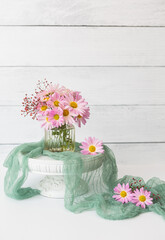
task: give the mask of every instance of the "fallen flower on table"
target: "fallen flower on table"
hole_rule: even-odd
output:
[[[94,137],[89,137],[88,139],[86,138],[84,142],[80,143],[83,144],[79,147],[82,149],[81,152],[83,155],[95,155],[99,153],[103,153],[104,151],[102,143],[103,142],[99,140]]]
[[[117,195],[113,195],[113,199],[114,197],[116,201],[121,201],[119,202],[126,203],[131,202],[132,198],[132,192],[131,187],[130,189],[128,182],[125,186],[124,182],[121,186],[120,182],[114,189],[114,191],[116,194]]]
[[[146,205],[150,205],[154,202],[152,202],[153,198],[150,197],[151,194],[152,193],[146,190],[145,191],[143,187],[141,188],[139,189],[141,190],[137,189],[135,190],[133,194],[132,203],[136,204],[136,206],[142,206],[140,207],[145,208]]]

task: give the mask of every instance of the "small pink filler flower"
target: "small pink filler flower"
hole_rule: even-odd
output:
[[[122,204],[126,203],[131,202],[132,198],[132,190],[129,186],[129,184],[128,182],[125,186],[124,182],[121,186],[120,182],[114,189],[114,193],[115,191],[116,195],[111,196],[116,199],[115,200],[124,203]]]
[[[141,190],[136,189],[133,194],[132,204],[133,203],[137,205],[135,206],[140,206],[140,204],[142,208],[145,208],[146,205],[150,205],[154,202],[152,202],[153,198],[150,197],[151,192],[150,192],[146,190],[145,191],[143,187],[141,188],[139,189]]]
[[[84,142],[82,142],[82,146],[79,147],[82,149],[81,152],[82,154],[87,155],[96,155],[98,153],[102,153],[104,152],[103,148],[102,141],[100,141],[94,137],[89,137],[87,140],[86,138]]]

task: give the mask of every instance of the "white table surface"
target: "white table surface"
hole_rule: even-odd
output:
[[[165,238],[165,221],[162,217],[152,213],[146,213],[132,219],[117,221],[105,220],[100,217],[93,211],[86,212],[79,214],[73,214],[64,208],[63,200],[46,198],[41,196],[37,196],[26,200],[14,200],[6,197],[3,191],[3,181],[6,169],[2,167],[2,162],[0,162],[0,240],[31,240],[35,239],[40,240],[53,240],[58,239],[62,240],[66,239],[77,240],[83,240],[87,239],[98,240],[108,240],[112,239],[119,240],[140,240],[157,240],[155,239],[164,240]],[[165,180],[165,164],[153,165],[122,165],[118,165],[119,171],[119,177],[128,174],[143,176],[146,180],[153,176],[153,175]],[[31,182],[34,182],[34,176],[30,176]]]

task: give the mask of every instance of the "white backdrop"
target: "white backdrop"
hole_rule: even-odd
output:
[[[33,92],[36,82],[45,78],[49,81],[62,84],[73,89],[80,90],[91,106],[91,117],[86,126],[76,130],[76,140],[81,141],[86,136],[95,136],[101,139],[112,148],[119,164],[129,164],[136,165],[144,163],[163,164],[165,159],[165,25],[165,1],[156,0],[90,0],[31,0],[27,1],[13,0],[0,0],[0,134],[0,149],[1,165],[8,153],[13,147],[23,142],[40,140],[44,134],[38,123],[33,121],[29,118],[24,118],[20,115],[21,103],[25,93]],[[158,167],[156,175],[160,176]]]

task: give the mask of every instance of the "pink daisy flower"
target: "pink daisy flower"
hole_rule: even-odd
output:
[[[61,106],[64,102],[64,98],[60,96],[56,91],[53,95],[51,95],[47,103],[47,105],[48,105],[52,108],[56,108],[61,107]]]
[[[38,113],[42,112],[46,112],[44,111],[48,110],[48,107],[46,102],[40,102],[37,107],[37,110],[40,112]]]
[[[126,203],[131,202],[132,198],[132,191],[130,187],[129,188],[129,184],[128,182],[125,186],[124,182],[121,186],[120,182],[114,189],[114,193],[115,191],[116,195],[111,196],[116,199],[115,200],[124,203],[122,204]]]
[[[48,118],[50,110],[46,110],[44,113],[40,113],[42,114],[37,116],[37,120],[42,121],[43,122],[41,126],[42,127],[43,127],[47,130],[52,128],[53,127],[52,122],[50,122]]]
[[[73,112],[73,114],[77,115],[82,114],[84,113],[85,107],[87,103],[83,98],[80,99],[76,96],[75,98],[73,95],[69,94],[69,95],[65,97],[65,102],[66,106],[69,110]]]
[[[47,92],[46,90],[43,90],[39,92],[36,94],[36,97],[40,99],[42,102],[42,100],[45,96],[46,98]]]
[[[59,86],[61,85],[57,84],[54,84],[56,85],[50,84],[46,90],[46,95],[49,95],[47,96],[54,94],[55,92],[61,95],[62,95],[63,92],[63,88]]]
[[[104,152],[102,144],[102,141],[100,141],[94,137],[90,137],[87,139],[85,139],[85,141],[81,143],[83,145],[79,147],[82,149],[81,152],[82,154],[87,155],[96,155],[98,153],[102,153]]]
[[[140,204],[142,208],[145,208],[146,205],[150,205],[154,202],[152,202],[153,198],[150,197],[151,192],[150,192],[146,190],[145,191],[143,187],[141,188],[139,189],[141,190],[137,189],[135,190],[133,194],[132,203],[134,203],[137,205],[135,206],[140,206]]]
[[[82,99],[82,96],[81,96],[79,91],[73,91],[72,89],[71,94],[72,96],[78,100]]]
[[[49,96],[43,95],[45,96],[40,96],[40,101],[43,102],[47,102],[49,100]]]
[[[64,123],[67,124],[74,124],[75,122],[74,118],[72,117],[75,116],[68,108],[65,108],[64,106],[62,107],[63,113]]]
[[[64,124],[63,112],[61,108],[55,108],[54,110],[50,110],[48,118],[48,122],[49,121],[52,123],[53,127],[57,127],[57,128]]]
[[[38,96],[42,102],[44,98],[48,98],[53,94],[56,92],[57,93],[61,95],[62,95],[63,91],[63,87],[60,87],[59,84],[52,85],[54,84],[50,83],[45,90],[42,91],[37,94],[37,98]]]
[[[90,113],[90,111],[89,107],[85,109],[83,114],[80,115],[79,113],[79,115],[75,117],[75,120],[79,128],[80,126],[81,128],[81,123],[85,125],[86,123],[86,119],[89,119]]]

